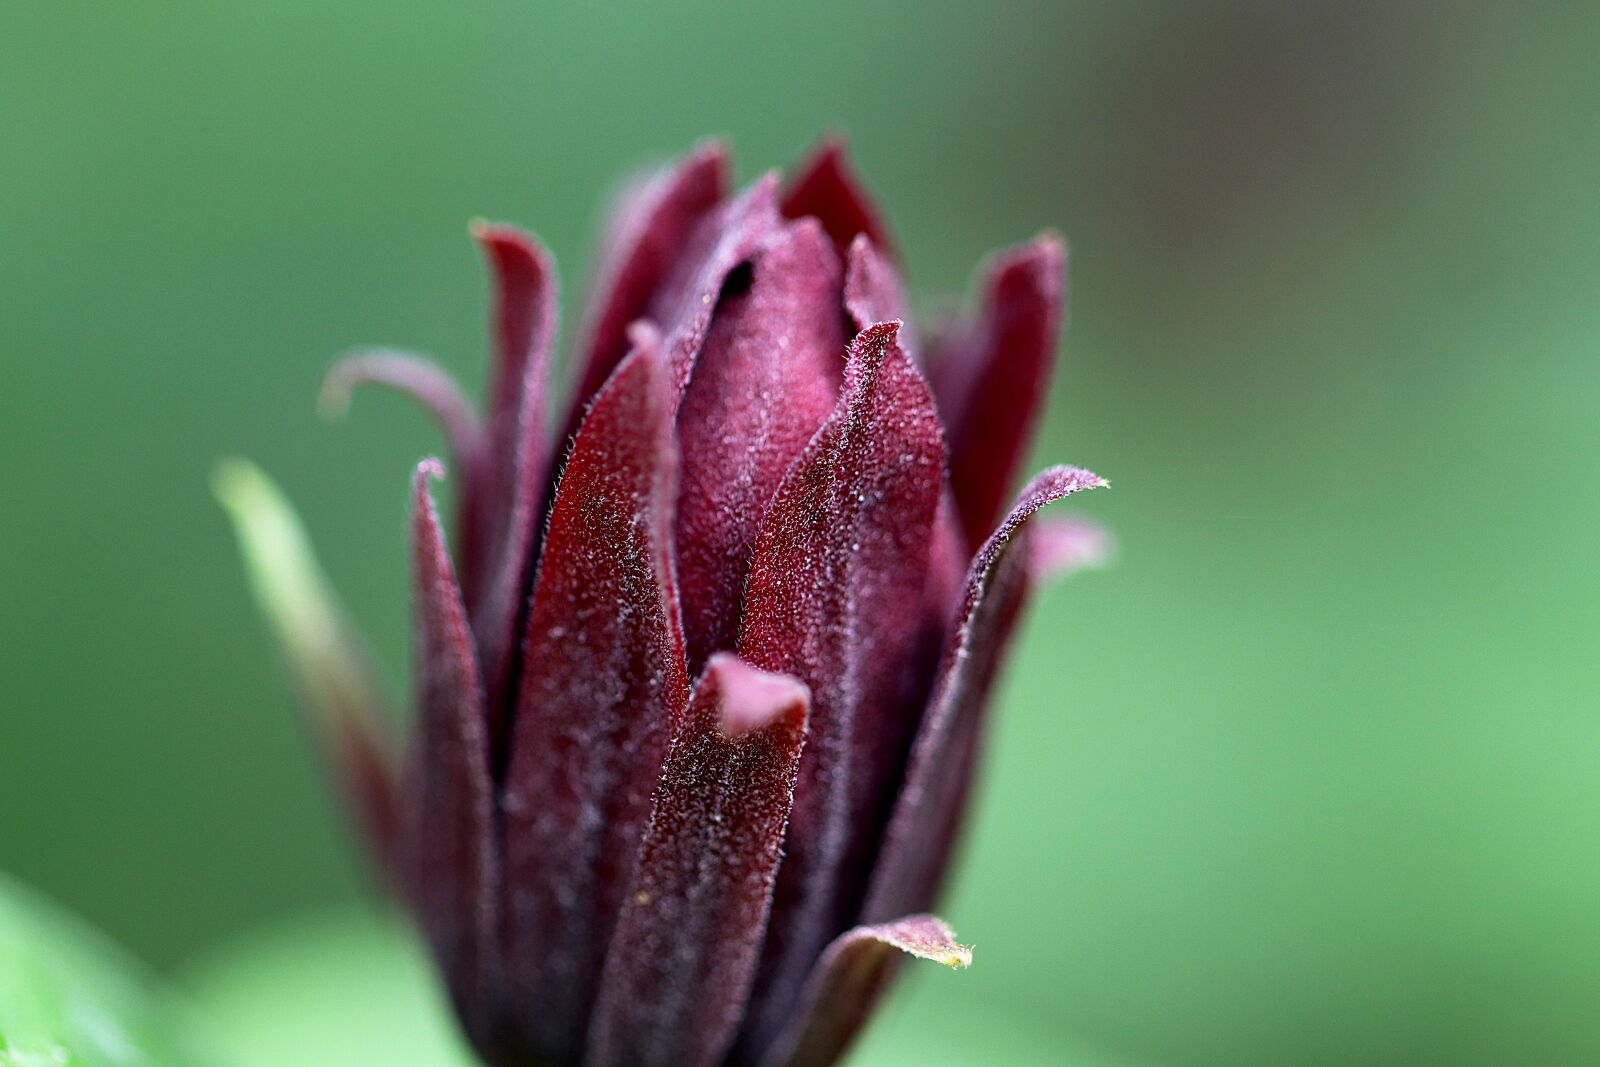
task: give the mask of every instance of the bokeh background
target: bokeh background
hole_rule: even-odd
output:
[[[1115,484],[1075,505],[1112,523],[1122,544],[1115,568],[1074,579],[1039,600],[1002,698],[977,830],[946,914],[978,950],[963,975],[914,973],[857,1059],[858,1064],[1589,1064],[1600,1062],[1600,570],[1594,559],[1600,516],[1600,8],[1595,5],[858,3],[755,5],[386,0],[6,1],[0,32],[0,867],[65,902],[184,984],[225,944],[311,944],[370,894],[314,768],[206,479],[219,455],[253,456],[295,499],[398,693],[405,677],[404,478],[438,440],[399,399],[364,395],[342,426],[318,420],[311,399],[331,355],[362,342],[430,350],[474,386],[484,365],[483,282],[465,222],[478,214],[526,223],[554,248],[574,307],[602,200],[623,173],[716,131],[732,138],[745,177],[794,159],[820,131],[843,128],[888,211],[923,309],[960,295],[983,252],[1053,226],[1073,245],[1072,318],[1039,459],[1090,464]],[[352,968],[320,986],[358,1002],[368,983]]]

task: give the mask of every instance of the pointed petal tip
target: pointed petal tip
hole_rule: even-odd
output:
[[[694,143],[684,157],[681,166],[685,169],[704,167],[727,167],[731,162],[732,153],[729,141],[724,135],[712,135],[700,139]]]
[[[963,969],[971,966],[973,953],[972,947],[959,944],[952,929],[935,915],[916,915],[877,927],[867,928],[863,931],[912,956],[942,964],[952,969]]]
[[[269,619],[295,652],[307,652],[324,641],[332,643],[339,627],[326,585],[299,519],[277,485],[253,462],[232,456],[216,463],[211,480],[212,491],[232,520],[255,595]]]
[[[842,129],[832,129],[825,132],[813,142],[800,158],[801,162],[795,168],[790,188],[797,188],[807,181],[816,181],[818,175],[838,176],[851,185],[856,184],[854,169],[851,164],[848,137]]]
[[[533,261],[536,267],[546,271],[550,269],[548,251],[534,235],[515,224],[476,217],[469,221],[468,229],[471,236],[487,254],[495,257],[520,256]]]
[[[1056,230],[1044,230],[1030,240],[996,250],[988,259],[983,273],[988,279],[987,284],[991,292],[1002,293],[1033,292],[1033,298],[1056,304],[1061,301],[1064,290],[1068,248],[1065,238]]]
[[[1053,491],[1058,487],[1066,492],[1110,487],[1110,481],[1085,468],[1062,464],[1048,467],[1035,476],[1030,482],[1023,495],[1028,495],[1036,491]]]
[[[1048,267],[1058,266],[1066,259],[1068,243],[1062,233],[1054,229],[1044,229],[1030,239],[999,250],[996,254],[998,263]]]
[[[779,171],[773,169],[763,173],[749,186],[748,195],[755,201],[767,201],[776,204],[782,183],[782,177]]]
[[[896,341],[904,321],[897,319],[890,319],[869,325],[861,330],[851,347],[881,346]]]
[[[867,233],[884,253],[893,257],[893,248],[881,216],[850,161],[845,137],[839,132],[826,135],[814,144],[795,168],[784,192],[780,207],[787,217],[815,216],[822,222],[843,254],[856,234]]]
[[[780,721],[803,723],[809,712],[810,691],[802,682],[788,674],[767,671],[754,667],[736,654],[723,652],[713,655],[708,662],[705,674],[716,678],[721,694],[720,724],[723,735],[730,740],[740,739]]]
[[[500,240],[514,241],[519,238],[526,239],[527,235],[518,228],[510,224],[496,221],[482,216],[475,216],[468,221],[468,230],[470,235],[481,242]]]

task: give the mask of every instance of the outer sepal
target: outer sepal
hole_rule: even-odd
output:
[[[398,845],[400,818],[393,738],[386,727],[383,698],[362,649],[317,562],[295,513],[274,484],[255,465],[234,458],[219,465],[212,480],[215,494],[232,518],[254,595],[279,644],[339,790],[377,866],[395,887],[404,887],[403,868]]]
[[[760,1061],[763,1067],[830,1067],[838,1062],[864,1025],[892,979],[896,965],[905,954],[956,968],[971,966],[971,949],[957,943],[950,927],[933,915],[913,915],[885,924],[856,927],[837,938],[824,953],[811,976],[802,1004],[768,1054]]]
[[[961,612],[941,665],[931,700],[919,730],[877,861],[863,915],[870,922],[930,906],[937,892],[956,837],[969,790],[984,711],[1005,650],[1027,594],[1031,560],[1027,551],[1010,551],[1029,519],[1045,504],[1080,491],[1108,484],[1096,475],[1077,467],[1054,467],[1035,477],[1019,496],[1005,520],[984,545],[970,565]]]
[[[414,476],[412,506],[414,647],[413,662],[418,707],[416,735],[408,769],[406,851],[412,900],[419,921],[440,960],[453,1001],[470,1031],[485,1033],[497,923],[498,860],[483,685],[463,599],[428,485],[429,478],[442,476],[442,466],[435,460],[421,462]]]

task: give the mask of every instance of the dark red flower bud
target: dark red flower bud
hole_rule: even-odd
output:
[[[971,789],[988,697],[1028,591],[1043,575],[1095,561],[1105,538],[1083,520],[1028,529],[1041,505],[1105,482],[1077,467],[1047,469],[1002,513],[1047,387],[1060,319],[1064,252],[1052,236],[999,255],[985,274],[976,317],[929,345],[932,383],[919,362],[881,217],[831,140],[786,188],[773,175],[730,197],[725,150],[710,144],[638,185],[617,210],[577,349],[574,391],[553,426],[546,422],[555,301],[549,258],[533,239],[500,224],[474,226],[494,276],[497,354],[482,422],[437,367],[402,353],[358,353],[333,369],[324,396],[337,403],[362,381],[410,391],[442,421],[460,483],[451,549],[428,491],[442,465],[424,460],[413,482],[416,728],[402,760],[379,729],[374,686],[284,504],[252,467],[225,467],[219,489],[239,521],[253,573],[382,871],[418,917],[466,1031],[486,1062],[502,1067],[822,1067],[840,1058],[905,954],[965,967],[971,956],[932,915]]]

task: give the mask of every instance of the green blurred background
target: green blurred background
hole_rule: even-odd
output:
[[[247,929],[365,898],[364,880],[309,756],[206,476],[219,455],[248,454],[284,483],[396,687],[405,676],[404,477],[437,439],[398,399],[364,396],[341,427],[319,421],[311,397],[332,354],[362,342],[431,350],[475,387],[484,363],[483,278],[464,226],[476,214],[523,222],[554,247],[574,307],[602,200],[625,171],[717,131],[732,138],[745,177],[792,160],[819,131],[844,129],[891,218],[923,309],[959,292],[984,251],[1054,226],[1073,243],[1072,321],[1039,459],[1090,464],[1116,485],[1076,505],[1113,523],[1122,545],[1116,568],[1075,579],[1040,599],[1003,695],[976,835],[946,914],[978,951],[970,973],[914,975],[858,1062],[1157,1065],[1600,1063],[1600,570],[1594,562],[1600,446],[1600,9],[1592,5],[842,3],[779,5],[327,0],[7,0],[0,12],[0,679],[0,866],[71,906],[168,971]]]

